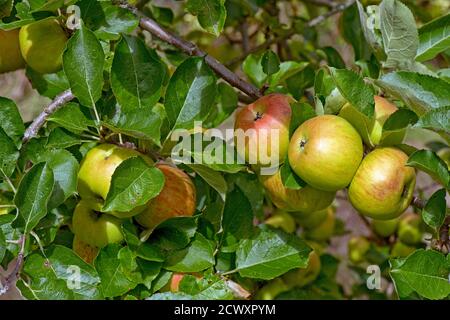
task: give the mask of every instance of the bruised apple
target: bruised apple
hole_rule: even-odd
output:
[[[196,188],[188,175],[184,171],[166,164],[157,164],[156,167],[161,170],[165,177],[165,183],[163,188],[159,195],[150,201],[144,211],[135,217],[136,220],[139,224],[148,229],[153,229],[162,222],[173,217],[187,216],[191,216],[195,213],[196,205]]]
[[[9,30],[11,31],[0,30],[0,73],[4,73],[17,70],[25,67],[25,61],[24,61],[20,50],[19,39],[19,29]]]

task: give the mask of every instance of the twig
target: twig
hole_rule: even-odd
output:
[[[23,264],[24,258],[25,245],[26,239],[25,235],[22,235],[18,241],[18,243],[21,246],[17,258],[13,271],[5,278],[5,283],[3,287],[0,291],[0,296],[7,293],[11,288],[14,284],[18,277]]]
[[[145,30],[151,33],[155,36],[179,49],[190,56],[204,57],[207,64],[222,78],[234,87],[237,88],[252,98],[255,99],[259,98],[261,95],[256,87],[245,81],[222,64],[216,59],[200,49],[196,45],[173,34],[164,29],[156,22],[152,19],[143,16],[140,21],[140,27]]]
[[[413,206],[419,209],[424,209],[425,205],[425,202],[419,198],[417,197],[413,197],[412,201],[411,202],[411,206]]]
[[[55,98],[38,116],[27,129],[25,132],[22,142],[26,143],[33,138],[36,137],[39,131],[45,123],[48,117],[59,109],[64,105],[75,98],[75,97],[70,90],[66,90],[57,96]]]
[[[248,51],[248,53],[245,53],[229,61],[226,65],[228,66],[232,66],[237,63],[243,60],[250,54],[258,52],[264,50],[277,43],[288,39],[297,33],[294,27],[285,34],[275,38],[270,39],[260,45],[253,48]],[[326,20],[328,18],[338,13],[343,11],[355,3],[356,0],[351,0],[345,3],[336,5],[333,8],[333,9],[322,15],[316,17],[309,21],[306,25],[308,27],[314,27]]]
[[[323,0],[303,0],[303,2],[312,4],[317,6],[321,6],[330,8],[334,8],[338,4],[331,2],[333,1]]]
[[[246,54],[249,50],[250,49],[249,44],[248,25],[247,21],[245,19],[240,26],[240,30],[242,37],[242,42],[243,52]]]

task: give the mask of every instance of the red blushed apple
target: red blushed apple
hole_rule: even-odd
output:
[[[287,155],[289,143],[289,127],[292,115],[292,111],[290,106],[291,98],[285,95],[279,94],[270,94],[259,99],[253,103],[243,108],[237,113],[235,125],[235,138],[238,154],[256,168],[261,167],[273,167],[278,165],[283,162]]]

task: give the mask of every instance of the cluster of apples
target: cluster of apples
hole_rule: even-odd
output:
[[[68,38],[66,33],[57,19],[53,18],[48,18],[24,26],[19,29],[7,30],[0,30],[0,46],[3,48],[0,51],[0,73],[4,73],[14,71],[23,68],[27,65],[37,72],[44,74],[58,72],[62,67],[62,57]]]
[[[73,250],[86,261],[91,263],[97,254],[99,249],[111,243],[119,243],[123,241],[122,225],[125,220],[132,217],[143,228],[152,230],[167,219],[179,216],[192,216],[196,208],[196,188],[188,175],[183,171],[171,165],[159,163],[155,165],[164,175],[165,179],[164,187],[158,196],[150,200],[146,205],[138,207],[129,212],[106,212],[102,209],[111,186],[111,179],[117,167],[125,160],[134,157],[140,157],[150,165],[154,165],[151,159],[135,150],[125,148],[110,144],[101,144],[88,151],[81,163],[78,175],[78,192],[81,199],[74,210],[71,227],[74,234]]]

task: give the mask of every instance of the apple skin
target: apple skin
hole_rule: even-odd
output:
[[[24,61],[20,50],[19,39],[19,29],[9,30],[11,31],[0,30],[0,47],[2,48],[0,51],[0,73],[4,73],[14,71],[25,67],[25,61]]]
[[[398,237],[400,241],[407,245],[415,245],[421,242],[422,239],[421,222],[422,221],[420,216],[415,214],[408,214],[400,220],[398,228]]]
[[[372,228],[375,232],[377,234],[382,237],[388,237],[392,235],[396,232],[399,221],[398,217],[397,219],[385,220],[372,220]]]
[[[415,185],[416,178],[415,169],[406,166],[408,156],[402,151],[396,148],[388,147],[376,149],[367,155],[362,162],[352,181],[348,191],[349,199],[354,208],[361,214],[377,220],[390,220],[398,217],[405,211],[411,202]]]
[[[56,19],[45,19],[23,26],[19,32],[20,47],[23,57],[28,65],[34,70],[42,74],[58,72],[62,67],[62,56],[68,39],[66,34]]]
[[[278,208],[290,212],[298,211],[310,213],[308,212],[318,211],[326,208],[333,202],[336,193],[318,190],[308,185],[298,190],[289,189],[284,186],[282,180],[280,170],[273,175],[261,175],[260,180],[273,204]]]
[[[331,208],[327,210],[327,215],[324,221],[314,228],[305,230],[305,238],[308,239],[316,241],[326,241],[334,234],[334,230],[336,222],[334,209],[332,208]]]
[[[363,157],[363,144],[360,136],[354,127],[347,121],[340,117],[332,115],[321,115],[308,120],[301,125],[295,132],[291,139],[289,147],[289,162],[293,171],[308,184],[316,189],[328,191],[336,191],[349,185],[360,164]]]
[[[75,236],[73,240],[73,245],[72,247],[74,252],[87,263],[89,264],[93,264],[93,262],[97,256],[99,251],[99,248],[90,245],[82,241],[76,236]]]
[[[319,275],[321,270],[321,263],[319,255],[315,251],[311,251],[309,255],[309,260],[307,268],[300,268],[288,271],[287,273],[282,276],[284,283],[286,283],[289,288],[299,287],[303,287],[315,281]]]
[[[79,240],[91,246],[101,248],[111,243],[118,243],[122,242],[124,238],[121,230],[122,220],[112,215],[97,212],[91,209],[84,201],[80,201],[76,207],[72,219],[72,228],[75,235]]]
[[[291,120],[292,112],[290,105],[291,98],[285,95],[279,94],[271,94],[261,98],[237,112],[235,123],[235,137],[238,154],[249,163],[257,168],[260,167],[274,166],[274,163],[266,163],[258,155],[258,150],[267,150],[267,157],[272,157],[270,148],[271,144],[271,130],[279,129],[278,144],[278,164],[282,163],[285,159],[288,151],[289,139],[289,128]],[[255,130],[254,134],[245,139],[245,149],[239,148],[238,129],[242,129],[244,133],[251,129]],[[256,150],[250,150],[250,145],[257,146]]]
[[[153,165],[152,160],[136,151],[131,149],[122,148],[118,146],[110,144],[100,144],[90,150],[81,162],[78,177],[78,192],[82,199],[93,209],[100,212],[110,188],[112,175],[116,169],[124,160],[138,156],[142,157],[148,164]],[[146,206],[141,206],[129,212],[108,212],[119,218],[127,218],[135,215],[143,211]]]
[[[370,248],[370,243],[365,237],[359,236],[355,236],[350,239],[348,243],[348,248],[349,260],[353,263],[358,264],[364,261],[366,255]]]
[[[296,224],[294,218],[288,213],[278,209],[278,210],[275,211],[273,215],[266,219],[264,223],[271,226],[275,228],[279,228],[288,233],[293,233],[296,229]]]
[[[191,179],[184,171],[166,164],[157,164],[156,167],[161,170],[165,177],[165,183],[163,188],[159,195],[150,201],[144,211],[135,217],[136,221],[142,226],[148,229],[153,229],[162,222],[173,217],[187,216],[191,216],[195,213],[196,207],[196,189]]]
[[[289,288],[284,281],[280,278],[275,278],[262,287],[256,294],[254,300],[273,300],[280,294],[284,292],[289,290]]]
[[[317,227],[325,221],[328,215],[328,210],[335,210],[331,207],[325,208],[327,209],[311,212],[306,214],[304,213],[298,212],[292,213],[293,216],[299,225],[306,229],[313,229]]]
[[[405,244],[400,241],[399,241],[395,243],[391,250],[391,254],[390,252],[391,257],[406,257],[408,256],[416,250],[416,248],[412,246],[409,246]]]

